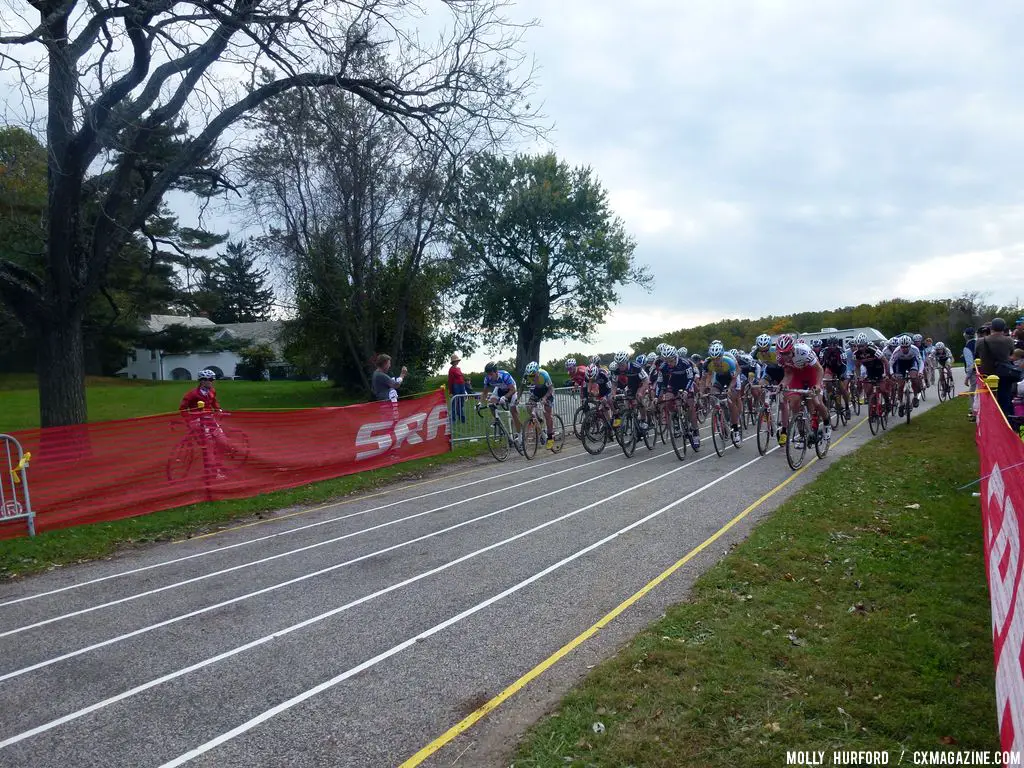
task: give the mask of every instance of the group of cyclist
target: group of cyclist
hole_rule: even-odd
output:
[[[616,428],[620,422],[614,408],[614,398],[621,394],[629,402],[644,401],[657,403],[658,408],[681,408],[690,424],[689,439],[695,451],[699,446],[697,399],[708,393],[726,395],[732,434],[739,433],[744,395],[760,403],[765,385],[781,387],[780,420],[777,438],[780,445],[786,445],[789,417],[805,395],[818,420],[819,439],[831,440],[831,421],[822,394],[826,382],[836,381],[838,404],[850,418],[851,398],[869,399],[877,387],[888,409],[898,407],[902,417],[905,405],[897,401],[896,377],[910,378],[915,409],[931,370],[951,367],[953,357],[945,344],[917,334],[902,333],[883,343],[871,343],[863,332],[855,336],[848,345],[837,336],[809,339],[784,333],[775,338],[762,332],[750,350],[726,349],[720,340],[712,340],[705,355],[690,353],[687,348],[661,344],[654,351],[631,356],[627,351],[619,351],[606,367],[597,355],[584,364],[571,357],[565,363],[566,375],[582,398],[605,410],[605,415]],[[491,403],[510,410],[516,437],[521,428],[517,405],[521,394],[514,376],[491,362],[486,365],[482,397]],[[554,445],[552,415],[554,387],[550,373],[532,361],[526,366],[524,382],[533,401],[543,402],[549,450]],[[642,411],[637,427],[643,431],[649,428]]]

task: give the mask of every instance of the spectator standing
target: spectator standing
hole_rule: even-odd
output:
[[[1015,343],[1015,347],[1018,349],[1024,349],[1024,317],[1019,317],[1016,321],[1016,327],[1013,336]]]
[[[459,366],[461,359],[457,353],[453,353],[450,359],[450,367],[448,371],[448,394],[453,397],[452,406],[450,417],[453,423],[458,417],[462,424],[466,422],[465,409],[465,396],[468,392],[465,378]],[[454,397],[460,395],[464,397]]]
[[[996,395],[1000,407],[1007,416],[1011,415],[1012,407],[1013,386],[1017,381],[1016,370],[1009,360],[1014,348],[1014,340],[1007,335],[1007,327],[1004,319],[996,317],[990,323],[991,333],[979,341],[976,347],[976,354],[979,361],[979,368],[983,376],[995,375],[1000,377]]]
[[[407,368],[403,367],[399,376],[392,379],[389,373],[392,361],[390,356],[386,354],[376,356],[376,366],[371,383],[371,389],[374,400],[381,401],[389,401],[397,404],[398,396],[397,392],[408,372]]]
[[[975,352],[977,342],[975,329],[969,326],[963,333],[965,343],[962,353],[965,365],[965,385],[969,391],[974,391],[977,383],[975,364],[976,357]],[[976,415],[980,405],[977,394],[971,396],[969,417],[972,421],[976,419]]]

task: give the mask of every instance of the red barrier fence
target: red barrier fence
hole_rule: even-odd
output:
[[[429,395],[400,401],[282,412],[243,412],[204,415],[188,421],[177,414],[12,433],[32,455],[31,469],[32,497],[38,531],[135,516],[203,501],[246,497],[448,452],[449,426],[445,396],[441,390]],[[0,524],[0,539],[26,534],[23,524]]]
[[[1002,750],[1024,750],[1024,595],[1021,585],[1024,562],[1024,444],[1008,424],[991,391],[979,380],[981,394],[976,436],[980,460],[981,496],[986,564],[990,592],[996,673],[996,699]]]

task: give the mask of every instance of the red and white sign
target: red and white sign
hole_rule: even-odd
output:
[[[981,494],[987,574],[990,592],[996,673],[996,698],[1002,750],[1019,752],[1024,748],[1024,606],[1024,592],[1021,588],[1024,564],[1021,515],[1024,510],[1024,443],[1009,427],[992,394],[986,390],[981,394],[976,436],[980,460]]]

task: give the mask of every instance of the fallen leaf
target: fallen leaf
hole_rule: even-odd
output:
[[[959,743],[954,737],[950,736],[943,736],[940,740],[941,743],[947,745],[955,745]]]
[[[914,503],[905,506],[906,509],[920,509],[920,504],[918,503]]]
[[[958,675],[954,678],[953,685],[954,687],[959,688],[961,687],[961,677],[962,676]]]
[[[783,575],[783,579],[789,581],[794,581],[794,577],[791,573],[787,572]]]
[[[780,732],[781,728],[780,724],[776,722],[766,724],[765,728],[773,732]]]

